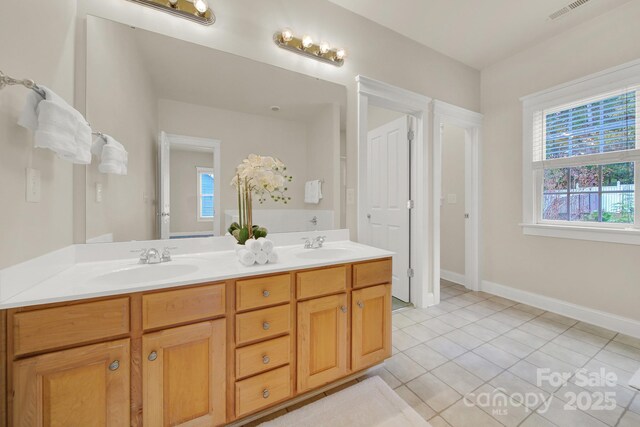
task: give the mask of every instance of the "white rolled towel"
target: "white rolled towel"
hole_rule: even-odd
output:
[[[253,239],[250,239],[245,242],[246,249],[256,254],[261,250],[262,246],[257,240]]]
[[[256,261],[259,265],[263,265],[267,263],[268,261],[268,254],[265,252],[261,250],[256,254],[255,259],[256,257]]]
[[[263,237],[261,237],[256,240],[261,243],[261,249],[268,254],[272,252],[274,248],[274,245],[272,241]]]
[[[278,259],[278,255],[277,252],[273,251],[268,254],[268,263],[273,264],[273,263],[277,263]]]
[[[238,252],[238,256],[240,263],[244,265],[245,266],[250,266],[255,264],[256,260],[256,255],[252,252],[248,250],[244,249]]]

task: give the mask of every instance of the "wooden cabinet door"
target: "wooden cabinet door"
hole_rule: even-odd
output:
[[[347,364],[347,328],[348,314],[347,297],[345,293],[319,298],[298,303],[298,332],[297,355],[297,380],[298,392],[302,392],[330,382],[346,375],[348,370]]]
[[[13,426],[58,426],[63,427],[112,426],[130,426],[130,348],[128,339],[116,341],[81,347],[37,356],[14,362],[13,369],[14,381]]]
[[[352,370],[357,371],[376,364],[391,356],[391,284],[386,284],[353,291],[352,296]]]
[[[174,426],[178,425],[199,426],[209,426],[225,424],[226,418],[225,378],[226,374],[226,336],[225,319],[219,319],[160,331],[143,336],[143,422],[145,426]]]

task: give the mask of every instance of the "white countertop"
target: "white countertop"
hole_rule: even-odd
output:
[[[0,309],[19,307],[123,294],[209,282],[281,272],[377,259],[393,256],[391,252],[345,240],[325,243],[324,249],[303,249],[301,245],[280,246],[276,248],[279,258],[278,263],[246,267],[240,264],[234,250],[223,250],[176,255],[171,262],[151,265],[140,265],[135,258],[120,259],[101,261],[78,262],[47,278],[31,285],[8,298],[0,300]],[[132,276],[144,277],[144,280],[136,281],[132,279],[131,270],[136,270]]]

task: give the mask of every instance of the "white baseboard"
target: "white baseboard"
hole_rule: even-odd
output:
[[[465,286],[466,278],[464,274],[462,274],[454,272],[448,270],[440,269],[440,277],[445,280]]]
[[[480,287],[482,291],[536,307],[545,310],[569,317],[614,331],[635,337],[640,339],[640,321],[624,317],[557,299],[529,292],[483,280]]]

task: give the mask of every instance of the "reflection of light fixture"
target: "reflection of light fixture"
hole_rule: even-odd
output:
[[[313,45],[313,40],[309,35],[305,35],[302,39],[302,47],[306,49],[307,49]]]
[[[180,17],[185,18],[204,25],[212,25],[215,21],[215,15],[208,5],[207,0],[130,0],[130,1],[148,6],[161,11],[167,12]]]
[[[342,66],[346,55],[345,49],[339,48],[331,48],[331,46],[327,41],[323,41],[318,44],[313,43],[313,38],[309,35],[305,35],[301,37],[296,37],[288,27],[275,33],[273,37],[274,42],[281,48],[307,56],[312,57],[318,60],[338,66]]]

